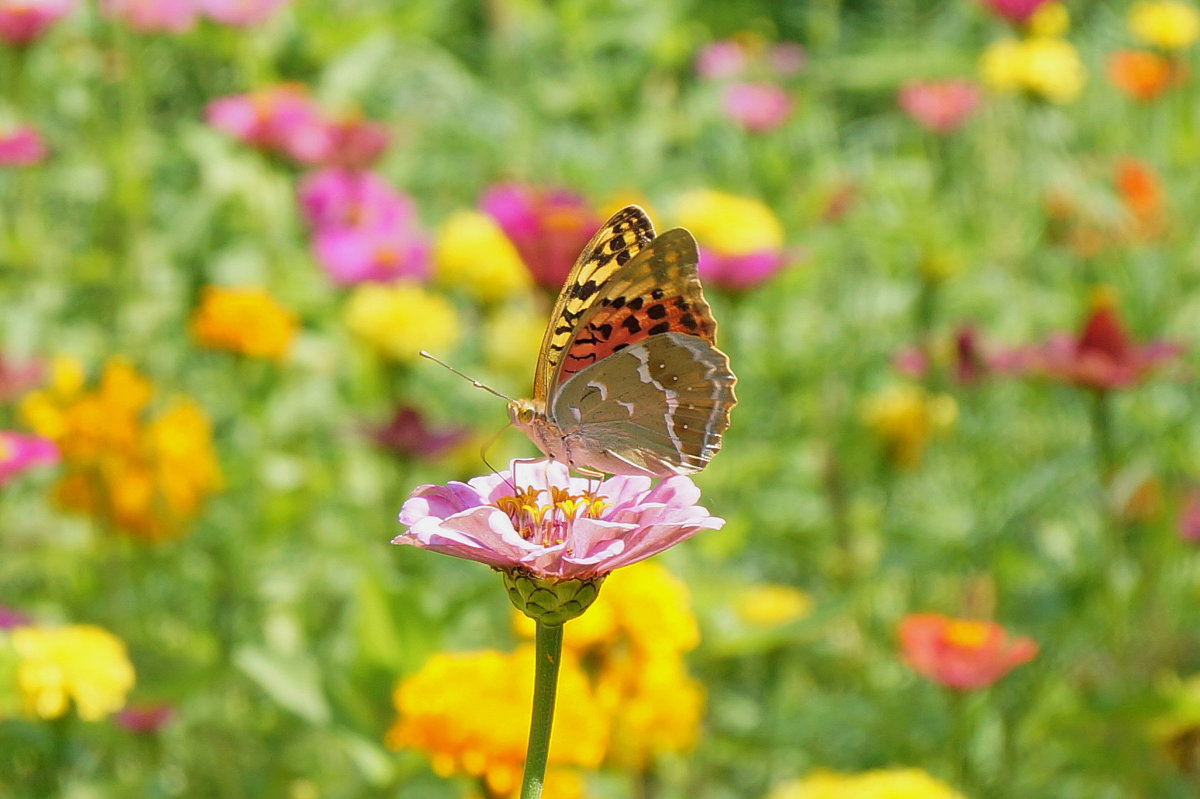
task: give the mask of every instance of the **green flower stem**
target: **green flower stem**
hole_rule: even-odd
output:
[[[522,784],[521,799],[537,799],[541,797],[548,756],[562,647],[563,625],[548,625],[539,620],[536,624],[536,661],[534,693],[530,734]]]

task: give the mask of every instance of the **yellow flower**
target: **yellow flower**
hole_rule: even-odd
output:
[[[529,273],[515,247],[494,220],[485,213],[472,210],[461,210],[448,217],[439,228],[434,245],[435,276],[440,285],[473,293],[481,302],[490,303],[529,289],[532,283]]]
[[[286,354],[296,329],[297,321],[294,315],[280,306],[265,290],[258,288],[229,288],[218,286],[205,286],[199,306],[191,318],[191,331],[196,342],[203,347],[228,350],[251,357],[280,358]]]
[[[863,405],[862,414],[863,421],[882,441],[891,459],[901,468],[912,468],[918,465],[926,447],[933,435],[952,426],[957,416],[957,405],[950,395],[931,395],[924,388],[911,384],[896,384],[868,399]]]
[[[801,779],[780,786],[770,793],[768,799],[963,799],[962,795],[946,784],[917,769],[881,769],[850,775],[819,771]]]
[[[387,735],[387,744],[394,749],[414,748],[429,756],[434,771],[442,776],[463,775],[484,779],[492,794],[503,795],[512,792],[519,782],[524,762],[532,702],[534,649],[527,645],[511,655],[493,651],[436,655],[418,672],[402,680],[393,696],[399,717]],[[555,720],[549,755],[550,765],[595,768],[603,760],[610,728],[575,658],[566,652],[560,667]]]
[[[994,43],[985,50],[980,60],[980,70],[984,83],[996,91],[1012,91],[1023,90],[1059,104],[1069,103],[1077,99],[1082,90],[1086,77],[1082,63],[1074,46],[1065,40],[1046,36],[1037,36],[1023,41],[1003,40]]]
[[[80,718],[91,721],[99,720],[123,707],[127,693],[133,687],[135,676],[123,642],[102,628],[90,625],[75,625],[57,628],[19,627],[10,630],[10,644],[18,660],[16,674],[23,713],[33,718],[54,719],[66,715],[72,701]]]
[[[723,255],[743,255],[782,248],[784,240],[783,227],[772,211],[759,200],[712,190],[697,190],[684,195],[676,205],[675,222],[691,231],[700,245]]]
[[[737,614],[742,621],[752,626],[767,627],[781,626],[808,616],[811,612],[813,601],[807,593],[787,585],[768,584],[751,587],[742,592],[735,606]]]
[[[488,367],[496,371],[519,376],[524,382],[531,379],[545,330],[547,311],[535,312],[530,307],[507,305],[492,314],[485,323],[483,346],[484,360]]]
[[[1194,43],[1200,34],[1200,13],[1190,4],[1173,0],[1143,0],[1132,5],[1128,12],[1127,22],[1132,34],[1141,42],[1167,50],[1182,49]]]
[[[80,386],[71,393],[51,389],[29,395],[20,409],[28,424],[59,447],[65,471],[54,491],[58,502],[65,509],[85,513],[144,540],[156,541],[179,534],[207,497],[219,489],[221,480],[212,441],[211,427],[201,408],[186,399],[178,399],[156,416],[147,412],[155,387],[125,360],[115,356],[108,362],[95,389],[89,391]]]
[[[366,283],[358,285],[349,298],[345,311],[345,322],[353,333],[386,357],[406,363],[417,358],[420,350],[425,349],[436,353],[448,351],[457,341],[460,334],[460,324],[457,312],[446,299],[415,284],[402,282],[389,285]]]
[[[1070,25],[1069,14],[1064,4],[1060,2],[1049,2],[1039,6],[1028,20],[1027,26],[1031,36],[1060,37],[1068,32]]]
[[[688,675],[683,660],[676,652],[648,653],[638,657],[613,657],[599,669],[595,679],[595,693],[612,718],[612,733],[606,763],[622,770],[643,771],[658,757],[667,753],[686,753],[692,749],[698,736],[705,706],[705,693],[702,685]]]

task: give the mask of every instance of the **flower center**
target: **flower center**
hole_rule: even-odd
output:
[[[987,641],[989,633],[989,626],[983,622],[960,620],[953,620],[946,625],[943,635],[946,642],[965,649],[979,649]]]
[[[546,546],[561,544],[566,540],[576,518],[598,519],[609,504],[590,490],[574,495],[567,489],[552,487],[540,489],[530,486],[516,489],[514,494],[498,498],[493,504],[506,513],[521,536],[527,540]]]

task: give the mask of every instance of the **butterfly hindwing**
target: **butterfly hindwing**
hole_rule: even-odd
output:
[[[574,374],[560,388],[549,411],[550,420],[573,442],[573,448],[589,453],[589,466],[612,473],[687,474],[701,470],[721,447],[721,438],[729,423],[729,413],[736,401],[734,394],[735,379],[726,356],[702,338],[675,332],[647,337]]]
[[[545,400],[550,392],[553,380],[569,344],[576,334],[581,320],[599,296],[602,286],[617,272],[634,258],[655,236],[653,225],[643,210],[637,206],[628,206],[613,215],[586,245],[567,278],[554,306],[542,343],[534,380],[534,399]]]
[[[556,371],[551,376],[551,392],[572,375],[623,349],[654,335],[674,331],[714,343],[716,326],[697,274],[698,253],[695,241],[689,232],[681,228],[675,228],[654,239],[623,267],[614,273],[599,289],[596,299],[582,314]]]

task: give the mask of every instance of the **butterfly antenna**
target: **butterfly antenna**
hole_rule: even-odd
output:
[[[513,398],[507,396],[458,370],[425,351],[421,349],[419,355],[436,363],[468,381],[474,386],[506,400],[510,402],[514,402]]]
[[[483,444],[480,449],[480,457],[487,468],[491,470],[493,474],[500,475],[500,473],[487,459],[486,453],[512,425],[510,422],[506,424]],[[515,495],[517,491],[516,487],[513,482],[507,478],[503,478]]]

